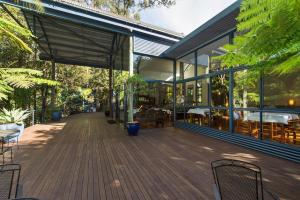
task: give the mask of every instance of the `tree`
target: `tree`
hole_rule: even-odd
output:
[[[13,92],[15,88],[23,88],[27,89],[36,85],[48,84],[49,85],[57,85],[58,83],[54,81],[49,80],[42,78],[43,74],[41,71],[33,69],[23,68],[33,63],[24,61],[24,57],[26,57],[33,52],[31,46],[32,42],[32,38],[34,37],[28,29],[19,25],[12,19],[1,9],[0,16],[0,41],[1,45],[0,56],[3,60],[1,58],[0,77],[0,100],[7,99],[7,95]],[[15,9],[11,9],[12,13],[18,14],[18,11]]]
[[[94,6],[106,11],[119,15],[132,18],[139,19],[139,12],[142,10],[154,7],[158,7],[163,6],[169,7],[175,4],[176,0],[93,0],[89,1],[85,0],[80,0],[78,1],[83,1],[86,3],[90,4],[90,2]]]
[[[224,55],[219,57],[222,61],[222,65],[229,66],[247,65],[255,67],[262,67],[276,73],[286,73],[296,71],[300,66],[300,0],[244,0],[241,5],[240,13],[237,19],[238,23],[237,28],[237,35],[234,40],[234,44],[229,44],[224,47],[228,52]]]

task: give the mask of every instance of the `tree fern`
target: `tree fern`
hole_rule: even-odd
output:
[[[272,71],[278,73],[288,73],[298,68],[299,68],[300,36],[300,0],[244,0],[241,5],[240,13],[237,19],[238,23],[237,27],[238,35],[234,40],[233,44],[224,46],[224,48],[228,53],[217,58],[222,60],[224,65],[229,66],[248,65],[268,68]]]

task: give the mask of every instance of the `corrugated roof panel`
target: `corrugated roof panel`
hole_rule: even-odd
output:
[[[152,40],[148,38],[147,39],[141,38],[143,37],[134,36],[134,52],[137,53],[145,54],[151,56],[159,56],[171,46],[170,42],[169,44],[155,40]]]

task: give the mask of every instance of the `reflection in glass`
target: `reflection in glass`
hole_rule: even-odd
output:
[[[212,77],[211,78],[211,94],[212,106],[216,106],[227,107],[229,106],[229,79],[228,74],[222,74]]]
[[[184,79],[190,78],[195,76],[195,54],[193,53],[190,54],[184,57],[179,60],[181,70],[183,74]]]
[[[198,63],[197,70],[197,74],[198,76],[201,75],[209,73],[209,72],[218,71],[222,69],[224,68],[221,65],[220,61],[211,58],[214,57],[222,55],[225,53],[225,50],[222,48],[224,45],[229,43],[229,36],[226,36],[202,48],[197,51],[197,65]]]
[[[276,74],[272,74],[268,72],[265,72],[264,81],[264,106],[268,108],[300,108],[300,88],[299,86],[300,78],[299,74],[300,70],[296,71],[298,72],[294,72],[286,74],[280,75]]]
[[[264,112],[262,116],[263,116],[263,123],[262,138],[268,140],[277,141],[281,143],[291,143],[298,144],[298,142],[300,138],[300,121],[299,116],[298,114],[286,113],[278,113]]]
[[[209,108],[190,108],[186,110],[187,122],[190,123],[197,124],[203,126],[208,126],[209,124],[209,112],[210,112]]]
[[[210,126],[213,128],[224,131],[228,131],[229,129],[229,119],[230,119],[228,110],[214,109],[212,109],[211,114],[211,119]]]
[[[236,108],[240,108],[259,107],[259,71],[255,71],[243,70],[244,71],[239,71],[234,73],[234,92],[233,90],[234,98],[234,105]]]
[[[153,80],[172,81],[173,79],[173,62],[169,60],[158,58],[148,57],[146,56],[134,55],[134,69],[135,73],[140,73],[138,74],[142,75],[145,80]]]
[[[203,54],[198,54],[202,52],[200,51],[198,52],[197,61],[197,76],[204,75],[204,74],[208,74],[209,72],[209,59],[210,61],[209,55]]]
[[[184,94],[184,84],[180,83],[179,83],[177,84],[176,85],[176,119],[180,121],[183,120],[184,120],[184,97],[185,99]]]
[[[148,89],[144,91],[139,93],[138,96],[137,107],[143,106],[148,108],[152,107],[156,107],[168,109],[172,109],[173,95],[173,89],[172,84],[168,83],[148,83]]]
[[[185,96],[186,100],[186,105],[185,103],[186,107],[196,106],[195,105],[195,88],[196,90],[195,85],[196,87],[195,83],[197,82],[193,81],[189,81],[191,82],[186,82],[186,98]]]
[[[204,78],[206,79],[201,79],[196,81],[196,96],[195,101],[196,99],[196,105],[201,106],[208,106],[208,94],[209,82],[209,78]]]
[[[254,112],[243,110],[235,110],[233,116],[234,114],[234,124],[235,132],[238,133],[245,135],[251,136],[257,138],[258,138],[259,131],[259,112]],[[258,115],[257,115],[253,113],[257,113]]]

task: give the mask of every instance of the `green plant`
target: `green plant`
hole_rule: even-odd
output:
[[[3,108],[1,112],[0,113],[0,122],[3,123],[10,123],[23,124],[24,120],[28,118],[30,114],[30,111],[26,110],[16,109],[8,110],[4,108]]]
[[[142,76],[138,74],[134,74],[134,75],[127,78],[126,83],[126,90],[128,95],[132,95],[147,91],[147,83],[143,78]],[[130,90],[130,86],[131,84],[131,88]]]
[[[228,67],[244,65],[267,69],[272,72],[275,72],[280,74],[294,72],[300,67],[300,0],[244,0],[241,5],[240,13],[237,19],[238,23],[237,28],[237,33],[233,43],[225,46],[224,49],[227,50],[226,54],[218,58],[222,60],[222,64]]]
[[[147,83],[146,82],[141,75],[135,74],[134,74],[127,79],[126,84],[126,92],[128,96],[128,121],[131,122],[133,121],[133,97],[134,95],[144,91],[146,90]]]

